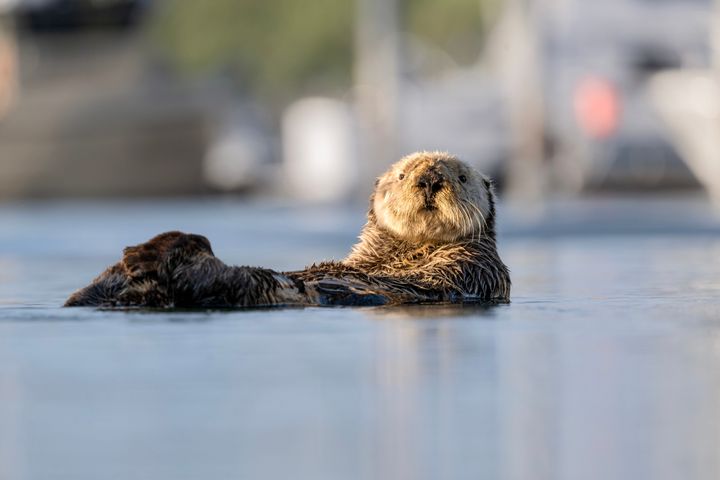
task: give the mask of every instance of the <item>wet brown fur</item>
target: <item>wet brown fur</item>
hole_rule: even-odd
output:
[[[378,179],[370,204],[367,222],[357,243],[347,258],[339,262],[324,262],[296,272],[278,272],[262,268],[226,265],[214,256],[209,242],[204,236],[167,231],[142,244],[126,248],[120,261],[103,272],[88,286],[74,293],[66,302],[65,306],[122,306],[219,308],[284,305],[374,305],[430,302],[509,301],[511,283],[508,271],[496,251],[494,191],[489,180],[454,157],[441,152],[421,152],[403,158]]]

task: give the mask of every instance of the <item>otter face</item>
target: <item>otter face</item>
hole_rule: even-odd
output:
[[[481,174],[451,155],[438,152],[421,152],[404,157],[379,178],[371,202],[377,223],[404,240],[422,243],[445,243],[467,238],[476,238],[485,233],[493,235],[494,198],[491,182]]]

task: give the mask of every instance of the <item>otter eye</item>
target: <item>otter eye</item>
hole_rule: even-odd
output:
[[[405,178],[405,174],[404,173],[400,173],[398,177],[400,179],[398,180],[403,180]]]
[[[460,174],[459,179],[462,183],[465,183],[467,181],[467,177],[465,175],[461,175]]]

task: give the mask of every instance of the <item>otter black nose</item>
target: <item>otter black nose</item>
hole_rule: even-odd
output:
[[[434,170],[428,170],[419,177],[416,186],[425,192],[426,199],[430,199],[442,188],[444,180],[443,176],[438,172]]]

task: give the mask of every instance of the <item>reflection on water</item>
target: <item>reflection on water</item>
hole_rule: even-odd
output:
[[[188,478],[401,479],[634,479],[717,478],[720,474],[720,300],[720,240],[706,236],[567,237],[537,241],[515,236],[501,239],[501,250],[514,275],[514,299],[512,305],[432,306],[203,312],[114,311],[57,308],[69,291],[83,284],[117,255],[120,240],[79,220],[72,230],[94,233],[92,253],[83,254],[66,226],[53,237],[52,229],[25,213],[0,237],[0,479]],[[322,249],[339,257],[353,240],[352,224],[345,233],[298,231],[298,247],[277,257],[277,238],[264,241],[262,228],[222,227],[229,214],[142,213],[140,225],[132,227],[133,209],[107,213],[135,242],[145,237],[155,214],[159,223],[182,218],[186,230],[209,232],[219,254],[230,261],[295,267]],[[288,225],[303,224],[289,212],[279,212],[273,222]],[[43,223],[53,216],[40,212]]]
[[[489,318],[493,316],[495,308],[507,305],[498,305],[490,303],[467,303],[462,305],[452,304],[430,304],[369,308],[363,310],[367,315],[381,320],[386,319],[399,320],[403,319],[410,320],[416,320],[425,319],[434,320],[452,318],[461,318],[465,317],[470,318],[485,317]]]
[[[720,470],[718,455],[720,424],[716,407],[719,402],[717,365],[716,334],[706,338],[674,338],[662,335],[648,336],[642,334],[599,336],[591,340],[573,334],[539,335],[520,338],[513,336],[501,340],[499,349],[500,379],[498,390],[504,400],[501,409],[503,440],[503,478],[586,478],[595,479],[618,478],[715,478]]]

